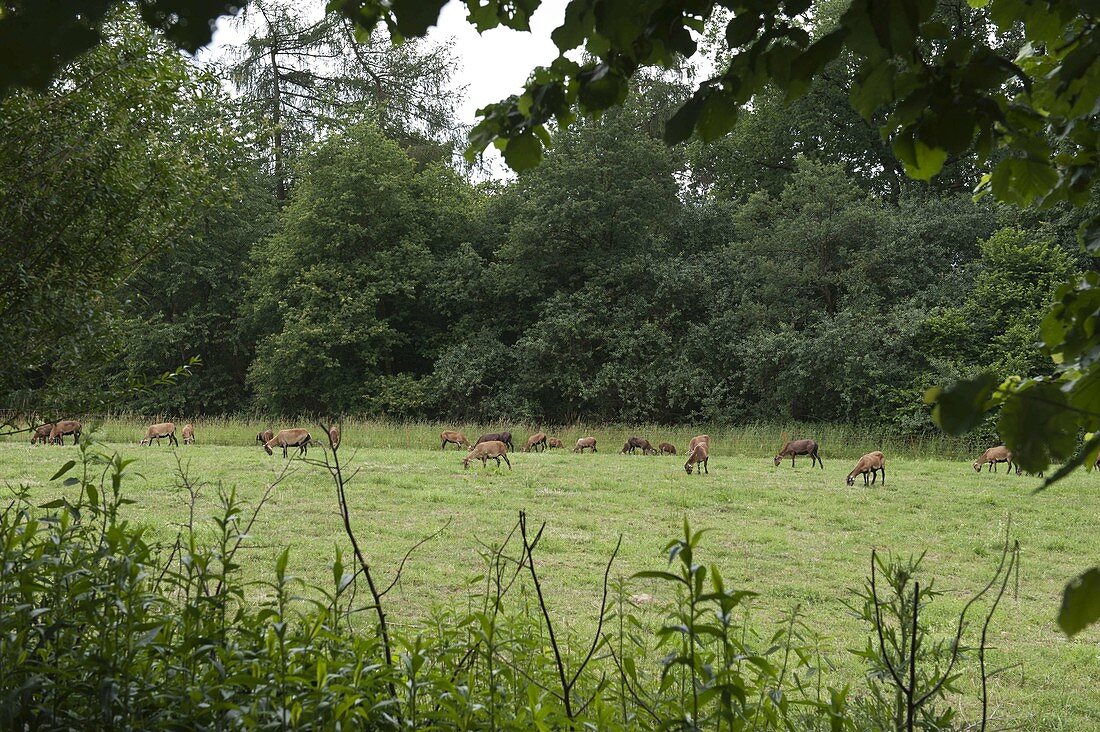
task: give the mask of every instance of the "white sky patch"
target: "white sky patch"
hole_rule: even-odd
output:
[[[428,38],[435,40],[454,38],[455,50],[461,66],[456,76],[458,86],[466,86],[467,92],[459,111],[460,120],[469,125],[475,121],[477,109],[521,91],[532,70],[538,66],[548,65],[557,57],[558,51],[551,39],[551,32],[563,22],[567,0],[545,0],[531,19],[531,33],[499,27],[479,35],[474,27],[467,21],[465,4],[453,1],[448,3],[441,12],[439,25],[429,31]]]
[[[477,121],[476,110],[520,92],[533,69],[551,63],[559,54],[551,39],[551,32],[563,22],[567,0],[544,0],[531,19],[531,32],[522,32],[499,27],[480,35],[468,21],[465,3],[452,0],[442,9],[438,25],[431,28],[427,36],[429,41],[442,42],[453,40],[458,66],[454,75],[455,87],[464,90],[457,111],[458,121],[470,127]],[[229,48],[243,41],[246,36],[243,26],[234,19],[223,18],[218,21],[211,45],[199,51],[195,59],[201,63],[224,59]],[[504,177],[508,172],[495,148],[490,147],[486,154],[490,176]],[[303,16],[317,19],[323,13],[325,2],[297,3]]]

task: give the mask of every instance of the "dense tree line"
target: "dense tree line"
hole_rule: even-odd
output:
[[[850,68],[838,58],[793,105],[764,94],[724,139],[669,147],[660,140],[665,122],[691,90],[674,75],[639,77],[629,103],[559,132],[542,165],[506,181],[479,182],[453,160],[453,98],[443,91],[425,105],[426,90],[448,88],[446,48],[413,45],[375,62],[351,49],[340,24],[307,25],[271,11],[237,64],[224,70],[195,68],[124,17],[107,45],[76,62],[45,92],[20,92],[4,100],[3,126],[36,144],[36,157],[19,156],[13,144],[0,149],[0,186],[6,200],[32,190],[25,207],[4,206],[6,236],[57,257],[55,268],[2,273],[20,286],[0,293],[0,309],[41,320],[44,339],[4,342],[15,368],[0,380],[8,405],[55,409],[80,389],[141,382],[199,357],[190,377],[152,391],[120,390],[111,408],[183,414],[245,411],[363,413],[417,418],[656,421],[777,419],[874,421],[917,431],[931,426],[920,396],[932,385],[985,372],[1043,374],[1052,366],[1037,346],[1039,320],[1055,288],[1080,267],[1074,231],[1088,210],[1018,211],[971,197],[978,169],[966,155],[954,158],[931,184],[910,181],[890,148],[849,106]],[[54,185],[80,194],[51,194],[27,173],[28,160],[48,169],[49,146],[80,151],[87,176],[58,175]],[[266,58],[310,48],[338,56],[321,81],[295,66],[248,67]],[[99,246],[105,238],[126,245],[82,280],[63,252]],[[160,104],[140,120],[108,110],[131,84]],[[83,116],[92,104],[104,109],[93,129],[31,111],[51,105]],[[94,145],[113,136],[128,142],[107,168]],[[298,113],[278,98],[279,80],[306,96]],[[219,89],[219,76],[248,81],[232,96]],[[51,272],[78,293],[69,301]],[[94,197],[95,217],[81,197]]]

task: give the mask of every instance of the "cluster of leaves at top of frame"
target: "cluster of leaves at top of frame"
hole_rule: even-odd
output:
[[[1017,0],[969,0],[1003,33],[1022,29],[1024,48],[1013,58],[986,33],[954,28],[932,0],[854,0],[833,28],[822,22],[824,4],[805,0],[737,0],[680,2],[676,0],[570,0],[563,23],[552,34],[560,55],[548,66],[534,70],[523,92],[478,111],[482,119],[471,132],[471,156],[492,143],[500,147],[508,164],[518,170],[537,165],[550,141],[546,126],[552,120],[569,125],[577,110],[594,114],[625,101],[630,79],[642,67],[673,67],[697,52],[697,38],[718,9],[731,13],[724,36],[730,55],[714,76],[702,82],[666,125],[666,141],[679,142],[694,134],[707,141],[731,130],[741,109],[769,83],[784,91],[788,99],[802,95],[828,62],[845,53],[859,69],[850,101],[865,118],[876,122],[911,176],[925,180],[938,173],[948,158],[974,146],[989,160],[998,145],[1008,149],[984,183],[999,199],[1014,202],[1080,200],[1092,183],[1099,137],[1090,121],[1100,84],[1096,62],[1100,33],[1088,6],[1080,0],[1036,4]],[[377,0],[330,0],[328,9],[344,13],[365,33],[382,20],[396,37],[422,36],[437,19],[443,1],[390,3]],[[500,25],[525,31],[541,0],[466,0],[470,21],[481,31]],[[575,62],[565,53],[582,47],[589,58]]]
[[[8,0],[0,6],[0,96],[14,86],[45,88],[63,66],[101,41],[101,24],[118,0]],[[191,52],[210,42],[213,31],[213,22],[219,15],[236,13],[242,4],[217,0],[139,0],[136,4],[145,23],[150,27],[161,31],[169,41]]]

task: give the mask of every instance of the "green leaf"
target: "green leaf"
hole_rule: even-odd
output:
[[[426,34],[429,27],[437,22],[441,9],[447,0],[393,0],[393,13],[396,19],[396,25],[399,32],[406,38],[420,37]]]
[[[788,87],[788,99],[792,99],[804,93],[808,90],[813,77],[817,75],[825,65],[839,54],[849,33],[848,29],[841,27],[820,38],[809,46],[803,53],[793,60],[790,66],[790,79]]]
[[[578,74],[579,89],[577,95],[583,109],[590,111],[601,111],[620,104],[625,100],[628,89],[627,80],[617,71],[604,62],[589,71],[584,71]]]
[[[925,394],[925,402],[934,405],[932,413],[933,420],[947,433],[957,435],[968,431],[979,424],[991,405],[990,400],[999,382],[992,374],[983,374],[975,379],[960,381],[947,388],[936,387],[928,390]]]
[[[540,163],[542,159],[542,144],[532,132],[525,132],[519,136],[509,139],[503,153],[504,160],[509,167],[516,171],[520,171],[532,168]]]
[[[664,141],[670,145],[678,144],[690,138],[700,115],[704,98],[698,93],[681,106],[666,123],[664,133]]]
[[[39,505],[38,508],[45,509],[50,509],[59,508],[68,504],[65,499],[61,498]]]
[[[1059,627],[1070,637],[1100,620],[1100,567],[1093,567],[1074,579],[1066,585],[1057,619]]]
[[[631,578],[640,579],[660,579],[680,583],[686,583],[686,580],[679,576],[668,572],[655,570],[649,570],[634,573]]]
[[[277,559],[276,568],[276,574],[280,584],[284,579],[289,557],[289,548],[285,548],[280,554]]]
[[[902,162],[908,175],[918,180],[929,180],[940,172],[948,154],[946,150],[931,147],[922,140],[915,137],[911,131],[895,139],[893,147],[895,153]]]
[[[592,31],[593,17],[590,11],[590,4],[585,0],[572,0],[566,8],[564,20],[561,25],[552,32],[551,38],[561,54],[584,44],[586,38]]]
[[[703,104],[696,123],[696,132],[703,141],[712,141],[728,133],[733,127],[738,117],[738,107],[728,96],[718,93],[714,93],[709,95]]]
[[[737,48],[755,39],[761,26],[762,21],[758,13],[745,12],[736,16],[728,23],[726,31],[726,40],[729,48]]]
[[[52,481],[57,479],[74,467],[76,463],[75,460],[71,460],[66,463],[54,474],[50,480]]]
[[[1066,395],[1057,383],[1046,381],[1032,381],[1026,383],[1006,397],[998,420],[997,429],[1006,445],[1013,452],[1014,461],[1030,472],[1038,472],[1046,469],[1053,460],[1064,460],[1073,455],[1077,443],[1078,428],[1076,415],[1069,410]]]
[[[861,74],[862,79],[855,84],[850,94],[850,100],[854,108],[866,119],[870,120],[877,108],[890,101],[894,95],[894,83],[895,69],[891,63],[879,63],[869,67],[869,73]]]

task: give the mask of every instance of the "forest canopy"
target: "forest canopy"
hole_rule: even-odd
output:
[[[510,180],[480,182],[456,159],[454,98],[447,47],[410,41],[394,61],[381,38],[357,49],[331,15],[314,24],[273,3],[256,4],[245,50],[225,66],[195,67],[124,10],[107,20],[102,44],[70,65],[43,91],[15,91],[3,98],[6,140],[37,140],[29,157],[12,143],[0,163],[3,189],[42,203],[5,211],[8,246],[27,246],[56,264],[43,270],[8,260],[5,328],[35,323],[43,338],[4,338],[17,369],[4,375],[5,403],[60,410],[90,392],[108,396],[111,408],[153,413],[358,413],[420,418],[650,421],[847,420],[920,431],[932,428],[921,395],[935,385],[986,373],[1050,375],[1055,366],[1034,347],[1040,320],[1057,286],[1090,263],[1075,246],[1075,231],[1092,209],[1056,205],[1038,213],[971,197],[981,171],[977,154],[956,155],[930,183],[906,177],[903,162],[849,105],[855,67],[835,59],[795,102],[766,92],[723,138],[670,147],[663,140],[666,123],[693,91],[683,73],[638,74],[623,105],[557,130],[543,164]],[[325,67],[328,92],[304,78],[300,63],[312,47],[343,59]],[[28,183],[60,153],[86,162],[89,174]],[[108,111],[136,83],[145,98],[144,137],[135,137],[132,108]],[[156,390],[128,389],[195,359],[190,377]],[[71,282],[73,256],[108,245],[113,254]],[[112,135],[125,140],[138,158],[95,158]],[[85,294],[77,308],[45,307],[65,292],[63,282]]]

